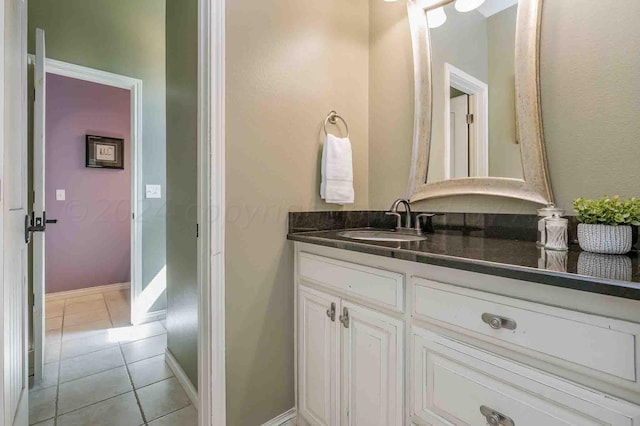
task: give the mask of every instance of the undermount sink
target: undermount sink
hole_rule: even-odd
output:
[[[342,237],[356,240],[369,241],[392,242],[402,242],[423,241],[427,239],[427,237],[423,236],[398,233],[391,231],[365,230],[357,230],[353,231],[344,231],[337,234]]]

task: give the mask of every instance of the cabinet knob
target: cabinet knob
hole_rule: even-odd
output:
[[[517,324],[515,320],[508,318],[488,313],[483,313],[481,317],[483,322],[487,323],[490,327],[497,330],[502,329],[514,330],[517,328]]]
[[[503,414],[487,406],[482,405],[480,409],[481,414],[485,417],[487,424],[494,426],[515,426],[515,422],[510,418]]]
[[[336,304],[332,302],[330,307],[326,312],[327,316],[331,319],[332,322],[335,322],[336,306]]]

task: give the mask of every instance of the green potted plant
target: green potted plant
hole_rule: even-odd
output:
[[[599,199],[588,199],[580,198],[575,200],[573,204],[579,222],[578,229],[578,241],[582,250],[595,253],[608,254],[626,254],[632,249],[632,226],[640,226],[640,199],[632,198],[621,200],[619,196],[610,197],[605,196]]]

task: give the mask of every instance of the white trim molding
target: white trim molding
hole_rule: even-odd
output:
[[[444,152],[445,158],[444,179],[451,179],[453,159],[451,154],[453,144],[450,126],[451,104],[451,87],[470,95],[470,113],[474,114],[473,133],[469,135],[472,142],[469,146],[469,168],[471,177],[489,177],[489,153],[488,149],[489,127],[489,88],[487,84],[449,63],[444,63],[444,109],[443,113],[444,123]]]
[[[137,320],[134,325],[139,325],[147,323],[152,322],[158,321],[166,319],[166,312],[167,314],[166,308],[162,310],[148,312],[141,316],[137,318]]]
[[[126,290],[130,289],[130,283],[118,283],[91,287],[59,292],[49,293],[45,295],[46,301],[52,301],[85,296],[104,292],[122,290]]]
[[[194,407],[199,407],[199,402],[198,393],[195,387],[173,355],[168,348],[165,352],[165,360],[167,364],[191,401]]]
[[[295,426],[296,424],[297,412],[295,407],[282,414],[273,419],[270,420],[262,425],[260,426]]]
[[[225,82],[225,0],[199,0],[198,37],[198,190],[198,219],[199,231],[198,246],[198,281],[199,297],[198,346],[198,387],[200,391],[199,426],[226,426],[225,304]]]

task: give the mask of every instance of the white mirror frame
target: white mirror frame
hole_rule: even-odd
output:
[[[539,47],[541,12],[543,0],[519,0],[517,16],[515,51],[515,76],[516,108],[518,139],[521,146],[521,155],[524,179],[497,177],[458,178],[427,184],[431,140],[432,104],[432,81],[430,39],[425,10],[420,6],[421,0],[408,0],[408,12],[413,44],[415,101],[413,148],[409,187],[409,197],[412,202],[426,199],[452,196],[480,194],[520,199],[544,205],[553,203],[553,197],[548,170],[542,123],[539,80]],[[448,4],[452,1],[441,1],[441,5]]]

